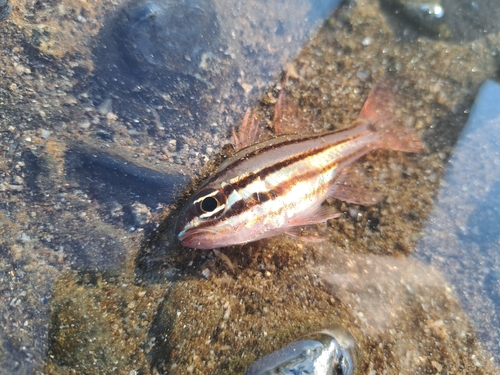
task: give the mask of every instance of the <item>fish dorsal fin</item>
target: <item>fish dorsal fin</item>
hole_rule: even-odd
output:
[[[276,135],[290,134],[302,132],[301,128],[303,125],[303,120],[297,105],[293,99],[285,93],[284,89],[280,90],[274,110],[273,123],[274,131]]]
[[[273,130],[275,135],[279,135],[303,133],[303,129],[301,129],[303,122],[301,118],[300,113],[296,104],[292,98],[285,94],[285,90],[281,89],[275,104],[273,120]],[[274,136],[262,132],[260,128],[261,124],[250,108],[246,112],[238,133],[233,126],[232,132],[233,144],[236,151],[253,145],[268,138],[272,138]]]
[[[382,194],[364,186],[364,184],[367,180],[363,173],[359,169],[359,163],[353,163],[343,169],[332,187],[332,190],[330,196],[333,198],[355,204],[367,206],[376,204],[382,200]]]
[[[237,133],[234,126],[232,130],[233,143],[235,150],[239,150],[252,145],[258,142],[260,134],[260,125],[258,120],[254,116],[252,111],[249,107],[245,114],[240,130]]]

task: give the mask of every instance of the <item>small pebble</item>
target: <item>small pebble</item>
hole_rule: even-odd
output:
[[[24,190],[24,187],[21,185],[17,185],[9,184],[8,187],[10,190],[17,191],[19,192]]]
[[[99,105],[98,110],[99,114],[104,115],[106,115],[112,111],[112,100],[111,98],[107,98]]]
[[[364,81],[369,78],[369,74],[367,72],[363,71],[358,71],[357,74],[357,78],[358,78],[363,81]]]
[[[168,151],[173,152],[175,152],[177,149],[177,141],[174,139],[172,139],[167,142],[167,147]]]
[[[208,280],[210,276],[210,270],[208,268],[204,268],[206,269],[203,269],[201,273],[202,277],[203,277]]]
[[[134,220],[135,226],[139,227],[143,226],[151,221],[152,217],[152,216],[151,212],[147,206],[141,203],[140,203],[135,202],[132,206],[132,213]]]
[[[365,37],[361,42],[362,45],[365,46],[369,46],[372,42],[372,41],[371,37]]]
[[[85,130],[89,128],[91,124],[90,123],[88,120],[86,120],[81,123],[80,124],[80,128],[85,129]]]
[[[50,136],[52,132],[45,129],[40,129],[40,137],[44,139],[46,139]]]

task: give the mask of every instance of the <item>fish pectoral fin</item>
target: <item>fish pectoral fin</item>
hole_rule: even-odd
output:
[[[337,218],[342,214],[335,207],[331,206],[324,206],[322,205],[296,219],[288,224],[292,227],[299,227],[311,225],[326,222],[327,220]]]
[[[324,241],[327,237],[324,228],[319,228],[317,224],[323,223],[330,219],[339,217],[341,214],[334,206],[319,206],[292,221],[288,223],[289,225],[285,232],[288,235],[309,242],[319,242]]]
[[[366,178],[357,168],[358,164],[356,163],[344,168],[335,182],[332,188],[330,195],[333,198],[355,204],[367,206],[373,205],[379,203],[383,197],[381,193],[373,190],[364,186]]]

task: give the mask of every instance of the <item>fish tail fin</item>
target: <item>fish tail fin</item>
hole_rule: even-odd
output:
[[[408,152],[420,152],[423,148],[421,140],[419,136],[415,130],[407,128],[400,122],[394,118],[397,106],[397,102],[395,98],[394,85],[389,84],[388,80],[382,80],[377,83],[371,91],[359,115],[359,120],[368,124],[374,131],[378,133],[380,142],[379,147],[394,150]]]

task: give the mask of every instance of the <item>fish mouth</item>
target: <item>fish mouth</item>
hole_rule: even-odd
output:
[[[216,247],[215,242],[213,236],[218,232],[210,229],[206,229],[192,228],[191,229],[183,230],[179,232],[177,236],[183,246],[192,248],[201,249],[212,249]]]

